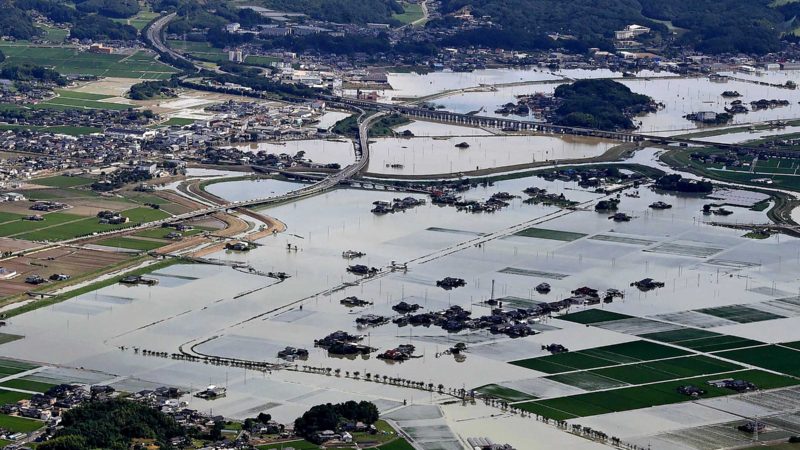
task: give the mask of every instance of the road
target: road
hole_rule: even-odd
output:
[[[133,227],[119,229],[97,234],[91,237],[104,237],[127,233],[141,229],[158,227],[165,223],[174,223],[208,215],[213,213],[251,206],[277,204],[297,200],[322,193],[356,176],[367,168],[369,161],[369,139],[368,135],[369,129],[374,121],[385,115],[385,113],[378,113],[367,117],[363,110],[358,118],[359,128],[357,139],[354,143],[356,158],[355,162],[336,173],[324,178],[317,182],[279,196],[254,199],[243,201],[236,201],[224,205],[212,206],[163,219],[146,223]],[[58,242],[62,245],[66,245],[84,240],[88,237],[84,236]]]
[[[176,59],[185,61],[193,64],[192,62],[179,53],[174,51],[165,44],[162,39],[163,35],[163,31],[167,24],[176,17],[176,13],[172,12],[157,19],[147,28],[145,36],[148,41],[160,52],[167,54]]]

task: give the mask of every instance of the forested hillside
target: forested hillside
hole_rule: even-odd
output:
[[[785,32],[790,32],[793,19],[800,14],[800,3],[790,2],[781,6],[773,5],[770,0],[515,0],[442,0],[443,13],[453,13],[467,6],[476,17],[489,16],[493,23],[505,29],[523,33],[560,33],[573,35],[587,42],[603,42],[611,39],[614,32],[629,24],[638,24],[650,27],[665,36],[672,36],[672,30],[677,32],[677,45],[685,45],[710,53],[738,52],[766,53],[777,49],[781,35]],[[494,36],[486,35],[485,39],[492,40]]]

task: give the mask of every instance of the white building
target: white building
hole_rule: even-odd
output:
[[[616,40],[631,40],[643,35],[650,33],[651,29],[647,27],[633,24],[626,26],[624,30],[615,31],[615,36]]]
[[[229,50],[228,55],[229,61],[237,63],[243,63],[244,61],[244,57],[243,53],[241,49],[237,49],[233,50]]]
[[[238,23],[233,23],[227,24],[225,27],[226,32],[231,33],[236,33],[241,27],[242,26]]]

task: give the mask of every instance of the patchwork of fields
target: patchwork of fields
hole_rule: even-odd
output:
[[[132,55],[102,54],[82,52],[73,47],[63,47],[57,46],[49,47],[26,44],[5,44],[0,45],[0,49],[6,56],[5,64],[30,64],[39,65],[55,69],[62,74],[79,74],[112,77],[146,79],[167,79],[177,70],[156,60],[150,52],[138,51]]]

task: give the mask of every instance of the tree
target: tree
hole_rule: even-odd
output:
[[[55,438],[40,445],[36,448],[43,450],[82,450],[88,447],[86,439],[80,436],[72,435],[68,435]]]
[[[220,421],[216,421],[212,427],[209,431],[209,436],[211,440],[217,441],[222,438],[222,431],[224,428],[224,422]]]

